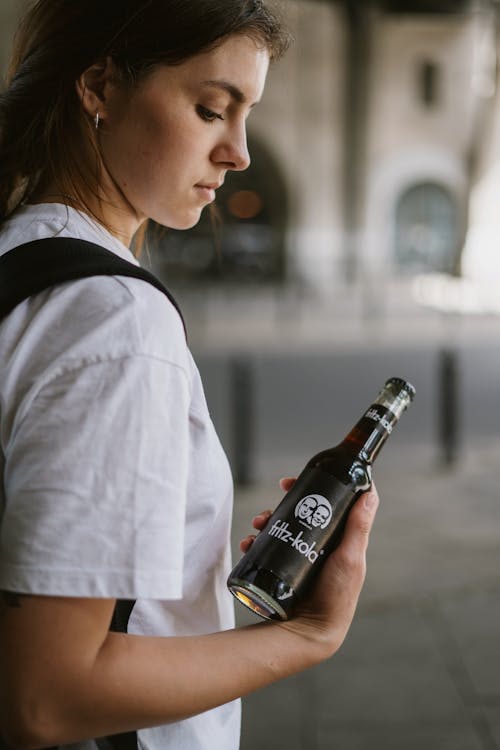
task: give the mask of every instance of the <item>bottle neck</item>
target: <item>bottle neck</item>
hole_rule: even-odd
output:
[[[373,463],[392,431],[399,418],[398,414],[380,403],[374,402],[363,416],[356,424],[344,439],[342,444],[358,455],[360,459],[369,463]]]

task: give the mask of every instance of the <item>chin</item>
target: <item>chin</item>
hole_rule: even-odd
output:
[[[192,212],[190,215],[181,217],[163,217],[161,218],[151,217],[155,222],[167,228],[179,231],[188,230],[197,225],[201,217],[201,209],[200,211]]]

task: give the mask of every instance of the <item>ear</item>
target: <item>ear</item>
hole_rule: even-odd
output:
[[[98,112],[101,119],[105,117],[111,85],[113,78],[113,64],[110,58],[106,58],[105,60],[97,62],[83,72],[76,82],[76,90],[85,112],[93,119]]]

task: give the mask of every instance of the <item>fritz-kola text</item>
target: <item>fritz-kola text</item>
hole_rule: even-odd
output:
[[[303,539],[303,531],[300,531],[295,537],[290,529],[289,523],[278,519],[271,527],[268,532],[269,535],[283,542],[288,544],[300,554],[307,558],[312,563],[316,562],[318,556],[323,554],[325,550],[315,551],[316,542],[309,544]]]
[[[386,429],[389,434],[392,432],[393,427],[391,423],[382,415],[381,416],[376,409],[372,408],[367,411],[365,416],[373,421],[378,422]]]

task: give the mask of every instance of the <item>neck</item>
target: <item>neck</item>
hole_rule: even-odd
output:
[[[81,211],[100,224],[129,248],[135,234],[142,224],[146,221],[146,217],[139,217],[123,194],[112,182],[106,173],[98,194],[90,193],[84,189],[78,190],[65,189],[54,182],[45,186],[30,199],[30,204],[51,203],[61,203]]]

